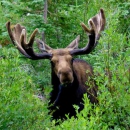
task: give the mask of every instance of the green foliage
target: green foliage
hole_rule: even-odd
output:
[[[63,122],[60,122],[61,125],[55,126],[55,121],[51,121],[51,117],[48,113],[47,105],[49,93],[51,89],[50,80],[50,66],[48,60],[36,61],[32,61],[21,56],[13,45],[8,45],[0,49],[0,121],[0,129],[5,130],[27,129],[34,130],[44,129],[47,130],[98,130],[102,129],[104,130],[113,129],[130,130],[130,56],[130,42],[129,38],[130,34],[129,27],[129,2],[120,0],[119,1],[111,0],[107,1],[99,0],[100,1],[93,0],[83,1],[85,0],[68,1],[70,0],[62,1],[60,0],[56,1],[48,0],[48,21],[45,25],[43,21],[43,14],[44,2],[41,0],[26,1],[20,0],[2,0],[0,3],[0,12],[1,18],[0,27],[0,44],[5,45],[10,42],[8,36],[5,26],[5,23],[9,20],[13,23],[13,27],[17,22],[27,27],[29,34],[36,28],[38,28],[40,32],[45,31],[46,42],[54,48],[67,46],[78,34],[81,34],[81,42],[83,47],[86,43],[86,36],[79,25],[81,21],[86,23],[89,18],[96,14],[100,7],[104,8],[107,20],[106,28],[101,37],[100,43],[92,53],[86,56],[78,56],[81,58],[89,62],[93,66],[95,74],[95,79],[99,87],[98,96],[99,104],[94,106],[89,102],[88,98],[84,95],[85,109],[78,114],[78,107],[74,106],[77,111],[77,118],[72,117]],[[38,99],[39,95],[45,99]]]
[[[0,61],[1,65],[0,70],[1,74],[0,75],[0,122],[0,129],[11,129],[13,130],[18,128],[19,129],[35,129],[35,127],[38,129],[46,128],[46,127],[51,125],[50,118],[48,114],[47,106],[47,102],[46,99],[40,100],[37,95],[41,95],[41,92],[39,91],[39,87],[41,83],[39,82],[41,78],[39,80],[35,80],[35,70],[32,63],[32,66],[29,61],[24,59],[21,59],[18,54],[18,52],[13,46],[13,49],[10,45],[8,48],[3,49],[0,53],[1,57]],[[46,94],[48,94],[47,90]],[[46,78],[46,76],[43,77]],[[44,96],[45,99],[45,94]]]

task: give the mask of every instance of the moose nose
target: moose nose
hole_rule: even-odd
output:
[[[73,82],[73,75],[72,70],[68,68],[69,69],[62,69],[58,71],[58,76],[60,80],[60,81],[62,84],[71,83]]]

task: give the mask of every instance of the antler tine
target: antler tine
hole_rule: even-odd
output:
[[[38,39],[36,39],[36,42],[40,51],[42,52],[47,51],[45,49],[44,42]]]
[[[34,58],[35,57],[37,57],[37,54],[34,53],[33,46],[34,41],[35,37],[36,34],[38,30],[36,28],[31,35],[31,36],[28,43],[25,41],[26,37],[26,31],[27,30],[23,29],[21,34],[20,37],[20,42],[22,47],[26,52],[27,54]]]
[[[13,44],[15,45],[15,39],[12,33],[10,26],[10,22],[8,21],[6,24],[6,25],[8,32],[8,33]]]
[[[47,52],[48,50],[52,50],[52,48],[46,44],[41,40],[40,39],[36,39],[36,42],[40,51],[43,52]]]
[[[17,49],[24,55],[29,58],[31,58],[25,51],[18,42],[19,41],[15,40],[15,37],[11,30],[10,23],[11,22],[7,22],[6,25],[8,32],[8,33],[13,44],[16,45]]]
[[[81,25],[84,30],[87,34],[89,38],[89,41],[87,45],[83,48],[79,49],[75,49],[71,51],[70,50],[70,54],[75,55],[88,54],[94,49],[97,44],[100,37],[100,32],[104,30],[106,21],[105,18],[104,10],[102,9],[100,9],[100,12],[96,15],[93,17],[89,19],[88,23],[90,27],[90,29],[83,23],[81,23]]]
[[[51,54],[50,54],[46,52],[45,54],[45,52],[41,54],[36,54],[33,49],[33,45],[36,33],[38,32],[38,29],[35,29],[31,35],[31,36],[28,43],[27,44],[25,40],[26,38],[26,31],[27,30],[23,29],[20,37],[20,42],[22,47],[26,52],[26,53],[32,57],[32,59],[47,59],[51,57]]]
[[[31,36],[28,43],[27,44],[26,37],[26,31],[25,27],[21,26],[20,24],[16,24],[14,28],[14,31],[13,32],[11,31],[10,22],[6,22],[8,23],[6,24],[9,35],[11,40],[14,45],[16,45],[16,46],[20,52],[28,58],[35,60],[40,59],[49,59],[51,56],[52,55],[46,52],[46,53],[39,54],[35,53],[33,49],[33,45],[35,37],[36,34],[38,30],[36,28],[31,35]]]

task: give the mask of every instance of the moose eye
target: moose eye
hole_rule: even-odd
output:
[[[51,64],[54,68],[55,64],[53,61],[50,61]]]
[[[73,62],[74,58],[71,59],[71,64],[73,64]]]
[[[71,56],[67,56],[67,58],[66,58],[68,63],[71,63],[72,65],[73,61],[73,57]]]
[[[56,63],[54,64],[58,63],[58,60],[57,59],[54,59],[50,61],[54,63]]]
[[[51,63],[54,67],[57,62],[58,64],[58,60],[56,58],[52,58],[54,59],[51,59]]]

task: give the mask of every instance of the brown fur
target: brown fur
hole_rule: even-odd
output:
[[[53,50],[50,52],[52,55],[51,61],[54,65],[54,68],[53,68],[56,74],[60,80],[60,81],[62,84],[67,83],[72,83],[73,81],[73,75],[71,65],[72,57],[69,53],[69,51],[68,51],[69,49],[56,49],[58,50]]]
[[[53,50],[49,53],[52,53],[51,66],[52,64],[52,85],[53,89],[51,93],[50,100],[50,106],[49,108],[52,113],[53,117],[53,119],[57,119],[61,118],[61,119],[65,118],[65,114],[69,114],[71,116],[75,116],[76,114],[74,109],[73,106],[75,104],[79,106],[79,110],[80,112],[83,108],[83,94],[87,93],[88,97],[92,103],[97,103],[97,87],[93,79],[93,72],[92,68],[89,64],[82,60],[78,59],[73,59],[71,55],[69,53],[69,49],[59,49],[57,50]],[[89,85],[86,85],[86,81],[90,82],[89,83]]]

